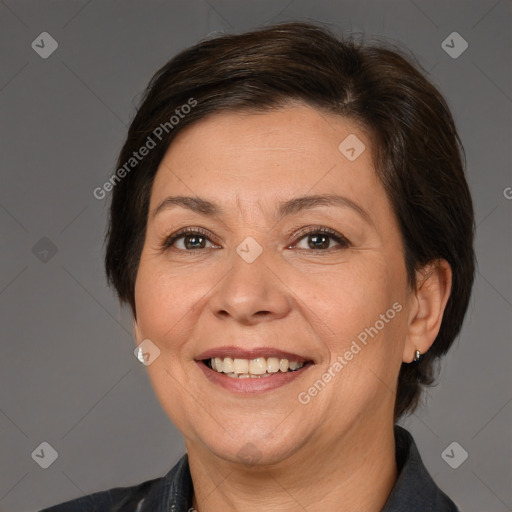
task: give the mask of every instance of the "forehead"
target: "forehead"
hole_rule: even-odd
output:
[[[167,151],[158,169],[153,186],[151,202],[152,206],[170,194],[179,194],[209,196],[216,201],[224,201],[236,191],[237,198],[250,202],[261,201],[275,197],[289,197],[311,193],[320,194],[341,192],[355,200],[368,195],[382,195],[382,186],[374,170],[370,137],[356,123],[340,116],[325,113],[304,105],[297,105],[262,113],[220,113],[211,115],[191,125],[178,134]]]

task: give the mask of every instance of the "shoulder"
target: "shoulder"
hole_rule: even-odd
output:
[[[191,497],[193,491],[188,464],[188,457],[186,453],[178,462],[165,476],[146,481],[137,485],[126,487],[118,487],[88,495],[41,510],[40,512],[159,512],[169,510],[171,503],[180,504],[175,510],[186,510],[186,506]]]
[[[128,487],[120,487],[92,494],[76,499],[59,504],[43,510],[40,512],[87,512],[91,511],[100,512],[136,512],[144,500],[161,485],[163,478],[157,478],[140,484]]]
[[[410,433],[402,427],[395,425],[395,437],[396,459],[399,474],[394,487],[382,512],[397,512],[405,510],[409,512],[460,512],[453,501],[437,486],[424,465],[415,442]]]

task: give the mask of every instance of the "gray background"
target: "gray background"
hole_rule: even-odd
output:
[[[142,91],[154,71],[178,51],[215,31],[240,31],[279,21],[317,20],[328,24],[337,33],[352,31],[394,39],[411,49],[449,100],[467,152],[468,178],[474,197],[478,230],[476,246],[479,269],[464,330],[443,364],[438,386],[429,391],[426,406],[402,423],[414,434],[428,470],[463,511],[512,511],[511,480],[511,270],[511,202],[506,196],[512,181],[510,170],[511,110],[511,1],[355,1],[261,0],[253,2],[220,0],[158,1],[9,1],[0,3],[0,67],[1,151],[0,226],[1,248],[0,283],[1,332],[0,373],[0,511],[32,511],[82,494],[121,485],[130,485],[165,474],[185,450],[180,435],[157,404],[144,367],[134,357],[130,314],[119,305],[105,283],[102,264],[107,202],[94,199],[92,192],[114,171],[115,159]],[[454,470],[440,457],[444,449],[455,440],[470,454],[461,466]],[[467,50],[455,60],[446,53],[440,43],[455,30],[470,44]],[[45,440],[60,454],[48,469],[42,469],[30,455]],[[45,30],[60,46],[48,59],[42,59],[30,45]],[[53,253],[43,237],[50,239],[58,252]]]

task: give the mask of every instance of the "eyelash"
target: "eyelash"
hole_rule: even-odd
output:
[[[316,234],[321,234],[328,235],[343,248],[348,248],[351,244],[347,238],[333,230],[329,228],[321,226],[314,226],[312,227],[304,228],[294,235],[293,236],[293,244],[297,243],[309,235]],[[211,236],[209,232],[199,227],[186,227],[168,236],[165,236],[160,244],[163,251],[170,249],[176,241],[187,236],[201,236],[213,243],[210,239]],[[301,250],[320,252],[331,252],[334,248],[316,250],[312,249],[298,249]],[[177,249],[178,251],[191,253],[201,251],[206,249],[187,250]]]

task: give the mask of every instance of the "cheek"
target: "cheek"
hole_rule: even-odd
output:
[[[339,414],[355,415],[359,409],[368,406],[376,399],[378,404],[387,400],[396,383],[396,379],[401,363],[401,355],[403,350],[406,308],[404,302],[404,292],[394,283],[388,280],[382,284],[382,279],[368,273],[351,272],[347,275],[333,276],[332,287],[334,291],[330,295],[326,287],[325,301],[317,313],[333,332],[325,341],[330,357],[323,370],[341,376],[335,380],[332,390],[334,405]]]
[[[404,282],[399,270],[395,269],[380,257],[376,255],[369,256],[364,258],[355,259],[349,264],[331,268],[330,274],[316,280],[317,285],[308,297],[306,284],[303,285],[304,293],[304,302],[313,308],[320,321],[325,323],[332,335],[339,334],[339,342],[342,348],[348,337],[353,337],[366,328],[371,326],[397,302],[402,302],[404,295]]]
[[[343,377],[334,379],[335,383],[332,389],[335,407],[339,414],[355,414],[361,404],[368,404],[375,400],[381,403],[394,388],[401,361],[404,339],[406,312],[405,304],[406,283],[399,259],[395,265],[388,259],[376,254],[366,254],[351,265],[339,267],[316,289],[316,299],[310,302],[320,325],[324,324],[329,327],[328,334],[323,340],[330,357],[323,370]]]
[[[143,339],[149,339],[155,343],[160,351],[159,357],[146,368],[154,390],[164,410],[179,429],[184,429],[188,426],[185,420],[190,401],[190,395],[183,384],[187,377],[186,370],[179,363],[187,348],[186,342],[190,334],[190,326],[194,324],[194,305],[200,295],[199,285],[191,285],[190,272],[171,272],[168,266],[142,256],[135,287],[135,296],[139,343]]]
[[[191,281],[186,272],[174,273],[170,272],[169,268],[154,261],[141,258],[135,288],[135,299],[137,315],[137,320],[140,335],[146,338],[157,340],[160,344],[165,339],[170,339],[174,338],[182,323],[193,311],[194,300],[198,294],[198,285],[191,286]]]

